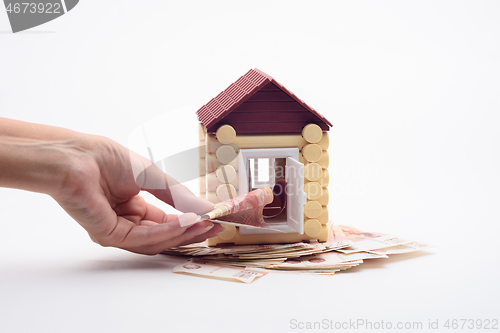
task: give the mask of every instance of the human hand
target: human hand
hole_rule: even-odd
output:
[[[201,241],[214,236],[222,231],[222,227],[207,221],[197,221],[198,215],[213,209],[213,205],[205,199],[198,198],[185,187],[166,175],[149,160],[132,152],[108,138],[84,134],[61,128],[0,118],[0,187],[10,187],[49,194],[88,232],[92,240],[104,246],[111,246],[142,254],[157,254],[171,247]],[[148,203],[138,195],[141,190],[146,190],[186,214],[182,215],[168,214]]]
[[[66,145],[63,150],[66,154],[69,163],[65,180],[57,191],[50,194],[89,234],[92,240],[103,246],[111,246],[142,254],[157,254],[171,247],[202,241],[219,233],[224,229],[219,225],[215,225],[208,221],[197,222],[198,214],[204,213],[212,209],[213,205],[205,199],[197,197],[184,186],[165,174],[147,159],[132,152],[115,142],[107,138],[88,135]],[[138,195],[141,190],[145,190],[183,212],[189,212],[183,215],[167,214]],[[134,178],[134,169],[138,175]]]

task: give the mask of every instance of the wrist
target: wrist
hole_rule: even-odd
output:
[[[78,138],[72,140],[58,141],[51,141],[2,136],[0,139],[0,156],[2,156],[0,163],[0,186],[20,189],[48,194],[52,196],[60,193],[69,174],[75,167],[83,156],[87,156],[86,150],[77,142],[82,140]]]

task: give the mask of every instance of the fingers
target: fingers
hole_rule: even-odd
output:
[[[118,216],[136,216],[140,218],[145,217],[147,210],[147,205],[144,199],[141,196],[137,195],[132,197],[128,200],[124,202],[117,204],[113,209]]]
[[[160,223],[164,223],[168,221],[168,214],[167,214],[161,209],[152,204],[145,202],[146,207],[146,211],[144,216],[143,219],[150,220]],[[169,214],[171,215],[170,220],[175,220],[178,216],[179,215],[173,214]]]
[[[180,244],[178,245],[187,245],[189,244],[202,242],[207,239],[210,238],[217,236],[219,234],[224,231],[222,225],[215,223],[214,222],[214,227],[209,230],[206,232],[196,236],[194,238],[188,239]]]
[[[180,235],[157,243],[151,244],[145,244],[141,246],[133,247],[120,247],[132,252],[151,255],[154,254],[158,254],[164,251],[169,248],[173,247],[178,246],[184,243],[191,243],[194,241],[188,241],[196,238],[203,235],[209,234],[214,227],[212,223],[208,221],[203,221],[197,223],[191,227],[186,230]],[[198,238],[203,240],[206,238]]]
[[[145,201],[141,196],[138,195],[133,197],[127,201],[119,204],[114,207],[114,211],[116,212],[116,215],[121,216],[128,220],[132,221],[137,224],[145,225],[148,220],[156,224],[169,222],[176,219],[180,216],[176,214],[167,214],[161,209],[152,204]]]
[[[145,190],[160,189],[164,189],[167,187],[167,183],[165,181],[164,174],[152,161],[129,150],[130,162],[131,162],[132,170],[136,185]]]
[[[214,208],[213,204],[207,200],[196,196],[183,185],[179,184],[174,186],[173,188],[171,187],[172,196],[174,199],[174,207],[182,212],[193,212],[197,214],[203,214],[210,211]]]
[[[208,221],[198,221],[198,215],[193,213],[189,213],[178,216],[165,214],[164,224],[149,220],[142,220],[137,224],[120,216],[117,219],[116,225],[112,232],[104,237],[94,236],[90,237],[103,246],[111,246],[120,248],[137,253],[148,254],[157,254],[171,247],[201,241],[209,237],[213,237],[222,230],[219,225],[215,225]]]
[[[175,208],[182,212],[193,212],[197,214],[202,214],[212,210],[214,205],[207,200],[196,196],[186,187],[164,173],[164,180],[167,185],[166,188],[153,189],[148,191],[161,200],[166,202]]]
[[[180,216],[176,214],[167,214],[161,209],[152,204],[145,201],[143,197],[136,195],[127,201],[119,204],[114,207],[116,214],[136,223],[137,224],[144,224],[144,221],[152,221],[158,223],[164,223],[172,221],[178,218]]]
[[[141,187],[141,189],[149,192],[161,200],[167,203],[182,212],[193,212],[199,214],[205,213],[213,209],[213,204],[206,200],[196,196],[186,187],[173,178],[166,174],[150,161],[140,157],[134,156],[136,168],[143,168],[141,172],[136,175],[136,184]]]
[[[140,251],[137,253],[150,254],[157,254],[162,252],[172,247],[194,243],[202,242],[208,238],[214,237],[223,231],[223,227],[218,224],[214,224],[208,221],[205,221],[197,223],[188,229],[180,236],[170,240],[150,246],[143,247],[135,250]]]
[[[198,218],[197,214],[190,213],[179,216],[177,220],[169,223],[165,223],[151,226],[139,225],[134,226],[126,233],[124,238],[120,247],[129,247],[133,248],[145,245],[151,245],[156,244],[173,239],[183,234],[189,226],[195,224]],[[114,229],[119,232],[122,231],[117,228]]]

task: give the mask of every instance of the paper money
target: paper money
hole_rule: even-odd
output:
[[[319,271],[317,270],[326,271],[326,270],[341,271],[346,270],[359,265],[363,263],[363,260],[355,260],[346,262],[342,262],[328,265],[317,265],[317,267],[312,266],[306,264],[305,260],[301,259],[302,260],[294,259],[290,259],[285,262],[278,265],[272,266],[265,268],[271,271],[275,270],[284,271],[282,270],[291,271]]]
[[[367,232],[348,226],[341,225],[337,226],[332,226],[331,230],[337,239],[343,239],[352,241],[355,244],[338,251],[345,253],[352,253],[364,251],[368,251],[381,249],[411,242],[412,241],[407,240],[391,235],[375,232]]]
[[[189,274],[211,278],[248,283],[252,282],[256,279],[268,274],[265,272],[252,270],[220,264],[211,263],[195,259],[191,259],[186,262],[173,268],[173,273]]]
[[[262,258],[263,258],[276,253],[283,253],[288,252],[292,254],[302,251],[307,251],[312,250],[319,253],[333,250],[351,245],[353,242],[339,241],[340,242],[320,243],[316,242],[310,243],[305,243],[301,242],[297,243],[279,244],[249,245],[225,245],[214,247],[208,247],[207,243],[205,242],[172,248],[164,252],[166,254],[170,254],[194,256],[205,256],[223,254],[237,257],[246,254],[257,254]]]
[[[265,206],[273,202],[273,192],[268,186],[263,187],[232,199],[215,204],[214,209],[200,216],[200,220],[211,220],[212,222],[221,223],[227,222],[231,224],[249,226],[263,228],[270,228],[265,222],[263,216],[263,210]]]
[[[350,253],[366,251],[375,250],[411,242],[408,240],[402,239],[395,236],[389,235],[385,235],[369,239],[367,239],[356,242],[351,246],[337,250],[344,253]]]
[[[258,272],[294,272],[300,274],[333,275],[337,272],[344,271],[362,264],[364,260],[382,258],[387,258],[388,254],[406,253],[431,247],[431,245],[416,242],[381,233],[371,232],[365,232],[352,227],[335,225],[328,223],[329,233],[328,241],[324,243],[314,242],[308,243],[304,242],[285,244],[247,245],[229,245],[213,247],[208,247],[205,242],[172,248],[163,253],[169,254],[189,256],[206,264],[227,267],[236,267]]]
[[[333,251],[341,247],[349,246],[352,243],[343,241],[335,243],[320,243],[316,242],[310,243],[273,244],[267,245],[258,245],[226,246],[218,248],[207,248],[205,244],[200,244],[175,248],[169,250],[163,253],[167,254],[190,255],[195,256],[206,262],[219,263],[241,267],[264,268],[275,267],[289,259],[308,255]]]
[[[355,253],[349,254],[345,254],[337,252],[330,252],[301,257],[301,259],[305,261],[307,266],[319,268],[336,264],[368,259],[388,258],[388,256],[383,254],[376,254],[365,252]]]
[[[400,254],[409,253],[433,247],[433,245],[426,244],[424,243],[414,242],[411,242],[407,243],[390,247],[378,249],[379,250],[373,250],[369,251],[369,252],[377,254]]]
[[[359,263],[359,261],[364,259],[387,258],[387,255],[362,252],[360,253],[346,254],[335,252],[329,252],[327,253],[323,253],[305,256],[285,261],[285,262],[269,268],[276,268],[281,269],[285,268],[292,269],[316,269],[314,270],[323,269],[340,269],[343,267],[347,266],[351,267],[353,262]]]
[[[256,253],[265,253],[269,251],[285,249],[295,247],[310,247],[310,244],[306,243],[273,244],[253,245],[222,245],[215,247],[209,247],[205,241],[201,243],[198,243],[172,248],[164,252],[166,254],[171,254],[193,256],[200,256],[220,254]]]
[[[336,226],[332,226],[332,229],[335,234],[341,233],[345,239],[350,240],[354,242],[358,242],[364,240],[371,239],[387,235],[387,234],[375,232],[368,232],[362,231],[353,227],[343,225],[340,225]]]

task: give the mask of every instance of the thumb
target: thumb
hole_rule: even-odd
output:
[[[166,185],[164,189],[148,189],[146,190],[159,199],[171,205],[171,206],[184,213],[191,212],[198,214],[202,214],[212,210],[214,206],[212,203],[205,199],[198,197],[185,186],[181,184],[171,177],[163,173],[164,178],[164,182]]]
[[[207,200],[196,196],[186,187],[173,178],[166,174],[149,160],[139,155],[131,153],[131,159],[133,167],[136,184],[143,190],[149,192],[159,199],[167,203],[181,212],[193,212],[197,214],[203,214],[213,209],[213,204]]]

